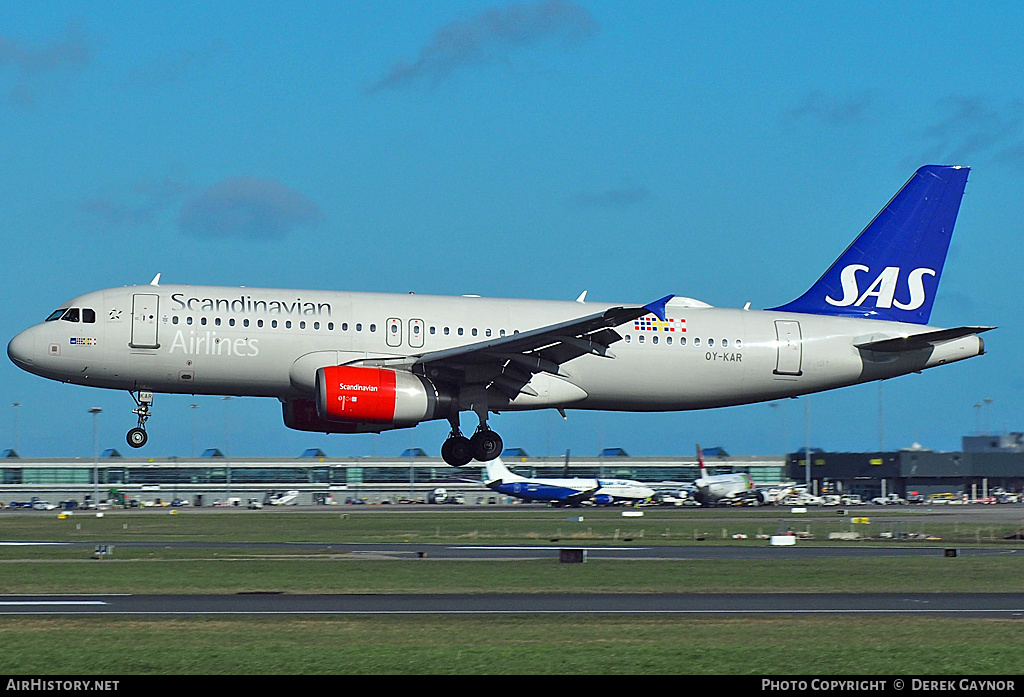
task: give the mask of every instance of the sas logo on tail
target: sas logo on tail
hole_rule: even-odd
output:
[[[859,307],[869,298],[876,298],[874,306],[878,308],[890,308],[895,307],[901,310],[916,310],[924,304],[926,297],[923,281],[925,275],[935,276],[937,271],[927,268],[917,268],[910,272],[906,282],[909,289],[909,302],[905,303],[895,299],[897,284],[902,270],[898,267],[886,267],[862,294],[860,291],[856,273],[870,271],[869,267],[859,264],[850,264],[843,269],[840,278],[844,297],[838,300],[826,295],[825,301],[834,306],[840,307],[855,306]]]

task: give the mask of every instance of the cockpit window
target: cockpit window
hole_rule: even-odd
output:
[[[80,321],[80,313],[78,308],[69,308],[64,314],[61,318],[63,321],[76,322],[76,323]]]
[[[94,309],[84,308],[82,310],[82,321],[85,323],[95,323],[96,319],[96,315]]]
[[[60,319],[66,311],[66,307],[55,311],[49,316],[44,320],[48,322],[53,321]]]

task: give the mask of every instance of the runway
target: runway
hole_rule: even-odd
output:
[[[323,615],[518,615],[555,614],[594,615],[610,614],[690,616],[729,616],[884,615],[1024,619],[1024,593],[959,593],[937,594],[905,593],[835,593],[703,594],[469,594],[305,595],[256,593],[227,595],[0,595],[0,615],[120,615],[143,616],[259,615],[270,616]]]
[[[792,560],[798,559],[945,556],[950,549],[955,550],[957,556],[1024,556],[1023,548],[969,547],[842,545],[772,546],[768,544],[732,545],[603,545],[591,546],[576,544],[568,540],[563,544],[533,545],[464,545],[408,543],[238,542],[172,541],[150,542],[125,541],[119,542],[103,542],[19,541],[0,541],[0,546],[63,546],[92,550],[96,545],[105,544],[115,548],[136,549],[227,549],[271,553],[275,550],[302,551],[321,554],[327,553],[359,559],[498,560],[557,559],[562,549],[584,549],[588,559],[651,560],[765,559]]]

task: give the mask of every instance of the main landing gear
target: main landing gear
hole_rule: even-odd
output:
[[[139,448],[145,445],[148,440],[148,435],[145,429],[145,424],[150,416],[150,411],[153,401],[153,392],[148,392],[140,391],[137,399],[134,393],[131,393],[133,398],[136,402],[137,408],[131,412],[138,416],[138,426],[129,430],[126,436],[127,443],[134,448]]]
[[[467,438],[460,432],[457,415],[451,421],[452,431],[441,447],[441,455],[446,463],[455,467],[461,467],[473,460],[488,462],[499,456],[503,448],[503,441],[498,434],[487,427],[486,419],[482,419],[476,431],[471,438]]]

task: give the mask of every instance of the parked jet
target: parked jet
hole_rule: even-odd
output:
[[[586,501],[602,505],[625,501],[633,502],[646,500],[655,494],[655,490],[649,486],[634,480],[595,478],[579,478],[539,479],[523,477],[510,471],[499,458],[487,462],[485,486],[497,492],[530,501],[548,501],[576,507]]]
[[[753,500],[763,503],[765,499],[747,473],[741,473],[714,475],[709,475],[705,466],[701,447],[697,443],[696,452],[701,476],[693,482],[693,497],[705,506],[714,505],[727,500]]]
[[[145,445],[154,392],[274,397],[281,400],[285,425],[300,430],[331,433],[379,432],[446,418],[452,428],[440,451],[450,465],[492,460],[502,449],[502,438],[487,425],[490,413],[545,408],[636,411],[694,410],[774,400],[893,377],[983,354],[982,325],[943,329],[926,326],[968,175],[968,168],[929,165],[918,170],[822,277],[798,300],[766,310],[720,309],[694,299],[670,296],[642,305],[544,301],[171,285],[137,286],[96,291],[73,299],[9,341],[8,355],[20,368],[53,380],[131,392],[139,421],[126,437],[132,447]],[[480,423],[470,439],[460,432],[460,413],[473,411]]]

